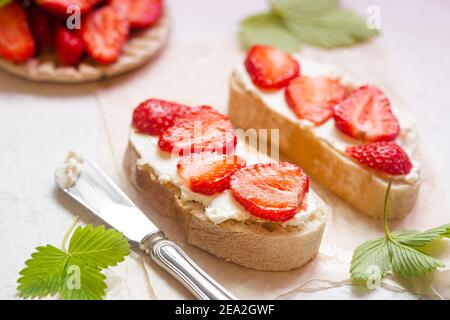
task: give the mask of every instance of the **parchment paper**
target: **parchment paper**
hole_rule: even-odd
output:
[[[218,39],[207,42],[186,42],[169,43],[165,51],[150,64],[137,72],[103,83],[97,95],[101,117],[100,165],[170,238],[183,248],[202,268],[239,298],[244,299],[288,299],[318,297],[309,293],[324,291],[320,297],[341,298],[371,298],[374,291],[351,285],[348,272],[351,255],[355,247],[365,241],[383,235],[381,221],[362,215],[334,195],[313,182],[313,187],[332,208],[318,256],[304,267],[290,272],[259,272],[228,263],[186,243],[184,236],[174,220],[160,215],[152,209],[132,186],[124,173],[123,158],[128,139],[128,132],[133,108],[142,100],[153,97],[178,101],[193,105],[210,104],[222,112],[227,113],[228,81],[232,68],[244,58],[233,39]],[[401,99],[395,89],[396,81],[386,52],[374,41],[358,47],[331,51],[304,49],[302,53],[318,60],[334,64],[357,78],[381,86],[397,106],[407,109],[407,99]],[[390,222],[391,229],[416,229],[421,230],[450,222],[450,214],[439,178],[428,159],[421,156],[423,181],[416,207],[405,219]],[[431,298],[450,298],[450,270],[444,269],[420,280],[406,281],[390,277],[383,282],[383,287],[376,290],[378,298],[418,298],[411,294],[399,294],[405,287],[412,293],[419,293]],[[183,287],[148,259],[143,258],[149,284],[141,284],[137,293],[130,295],[136,298],[176,299],[192,297]],[[450,266],[450,244],[443,240],[434,250],[434,255]],[[134,267],[127,272],[144,272],[136,265],[141,257],[134,257],[133,262]],[[120,271],[115,286],[126,280]],[[342,288],[337,293],[327,294],[329,288]],[[426,155],[427,144],[422,143],[421,154]],[[110,293],[110,297],[124,297],[127,295]],[[128,290],[133,290],[131,285],[127,285]]]

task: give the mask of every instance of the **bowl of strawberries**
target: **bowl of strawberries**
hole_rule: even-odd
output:
[[[38,81],[75,83],[99,80],[123,73],[137,68],[150,60],[166,43],[169,31],[169,20],[164,5],[164,0],[8,0],[0,2],[0,68],[28,79]]]

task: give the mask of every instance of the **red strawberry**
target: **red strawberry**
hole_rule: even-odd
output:
[[[228,154],[233,151],[237,141],[235,136],[233,127],[228,117],[219,113],[209,106],[203,106],[194,108],[182,118],[176,120],[174,124],[160,135],[158,144],[161,150],[181,155],[205,151],[224,153]]]
[[[46,12],[41,9],[37,7],[31,7],[27,12],[28,16],[28,20],[30,25],[31,31],[36,42],[37,48],[39,52],[42,52],[49,47],[52,43],[52,37],[53,37],[52,33],[51,20],[49,16]]]
[[[286,100],[291,109],[294,111],[298,118],[311,121],[317,125],[321,125],[333,116],[333,106],[344,98],[347,90],[337,80],[324,77],[299,77],[290,81],[290,82],[285,91]]]
[[[406,175],[412,170],[412,164],[408,156],[402,148],[393,142],[387,142],[384,141],[380,142],[376,142],[368,144],[356,146],[350,146],[345,149],[348,155],[362,164],[377,171],[378,171],[392,175]]]
[[[175,120],[185,115],[190,109],[190,107],[176,103],[157,99],[150,99],[143,102],[136,107],[133,113],[132,125],[138,132],[153,135],[159,135],[173,125]]]
[[[177,165],[178,173],[182,179],[188,182],[190,189],[194,192],[210,195],[222,192],[227,189],[229,189],[230,179],[232,175],[236,170],[245,166],[245,160],[235,155],[224,155],[216,153],[205,152],[201,153],[197,153],[185,156],[180,159]]]
[[[381,91],[374,87],[366,85],[352,91],[347,98],[334,107],[334,118],[338,129],[344,133],[354,138],[364,141],[390,141],[395,139],[398,135],[400,131],[398,120],[392,112],[389,101]]]
[[[110,0],[109,2],[112,6],[116,8],[121,12],[125,14],[129,21],[132,29],[145,29],[150,27],[156,23],[161,16],[163,12],[163,0]]]
[[[62,65],[77,65],[81,59],[84,52],[84,45],[82,39],[78,36],[76,32],[70,31],[62,26],[58,26],[56,31],[55,44],[55,49],[58,60]]]
[[[107,64],[113,63],[117,60],[126,41],[129,33],[129,23],[116,9],[110,6],[105,6],[95,11],[94,11],[87,15],[82,26],[82,35],[85,45],[87,53],[93,58],[100,63]]]
[[[271,221],[280,222],[286,221],[292,218],[302,205],[303,199],[309,189],[309,179],[302,169],[295,165],[284,162],[276,162],[272,163],[258,164],[236,170],[230,181],[230,189],[235,199],[254,216]]]
[[[80,13],[84,14],[90,11],[97,1],[91,0],[36,0],[37,4],[49,12],[56,15],[61,16],[67,16],[68,14],[67,10],[71,5],[78,6]]]
[[[246,68],[254,84],[263,89],[279,89],[286,86],[290,80],[296,77],[300,74],[300,67],[297,61],[288,54],[276,48],[268,46],[257,45],[252,47],[249,51],[246,58],[245,63]]]
[[[8,60],[15,62],[23,62],[30,58],[33,54],[35,49],[35,44],[28,24],[25,10],[16,2],[13,2],[5,6],[0,7],[0,56]]]

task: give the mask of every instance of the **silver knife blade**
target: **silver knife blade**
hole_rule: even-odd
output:
[[[75,183],[69,187],[64,186],[55,172],[55,178],[56,184],[66,193],[81,203],[92,212],[112,227],[123,233],[128,239],[139,243],[147,234],[151,233],[158,232],[159,228],[140,210],[135,205],[105,173],[94,163],[88,160],[84,160],[80,173]]]

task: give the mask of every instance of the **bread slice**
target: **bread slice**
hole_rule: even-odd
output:
[[[309,126],[303,126],[281,113],[267,105],[259,95],[246,87],[235,71],[232,75],[230,81],[229,106],[229,116],[233,123],[238,127],[246,129],[279,129],[279,147],[281,152],[287,156],[295,163],[304,168],[312,178],[351,204],[365,214],[375,217],[382,217],[383,211],[384,198],[389,179],[359,165],[333,147],[330,143],[318,138]],[[420,179],[412,182],[408,182],[401,179],[394,179],[389,200],[389,218],[399,218],[407,214],[414,206],[418,194]]]
[[[328,207],[317,197],[318,210],[300,226],[282,226],[276,223],[265,223],[248,220],[243,221],[229,220],[219,224],[212,223],[205,214],[205,207],[202,203],[183,199],[180,188],[170,182],[161,182],[150,163],[144,161],[130,139],[125,158],[125,166],[131,180],[158,212],[167,215],[174,216],[185,233],[188,243],[203,249],[216,256],[249,268],[268,271],[283,271],[292,269],[302,266],[315,257],[320,244],[326,221]]]

